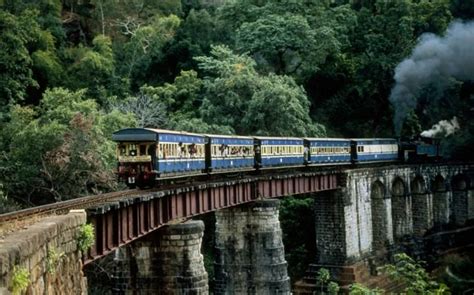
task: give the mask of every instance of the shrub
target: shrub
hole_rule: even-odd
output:
[[[87,251],[94,243],[95,239],[95,234],[94,227],[90,224],[84,224],[80,227],[79,234],[77,240],[78,244],[78,248],[83,252]]]
[[[21,294],[22,291],[26,290],[26,289],[30,283],[30,274],[26,268],[17,266],[14,266],[13,272],[11,280],[11,286],[12,294],[16,295],[17,294]]]

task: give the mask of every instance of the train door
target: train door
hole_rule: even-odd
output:
[[[354,164],[358,162],[357,144],[357,141],[353,140],[352,140],[350,144],[351,152],[351,162]]]
[[[303,148],[304,158],[304,165],[311,164],[311,144],[309,140],[305,139],[303,145],[304,143],[304,150]]]
[[[254,155],[255,153],[254,160],[254,165],[256,169],[258,169],[262,166],[261,141],[258,139],[254,139]]]

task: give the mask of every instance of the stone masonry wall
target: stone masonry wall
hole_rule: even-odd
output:
[[[71,211],[69,214],[45,218],[27,228],[10,233],[0,238],[0,294],[11,294],[14,274],[14,269],[27,269],[29,284],[26,290],[22,291],[21,294],[33,294],[37,295],[48,294],[87,294],[86,280],[82,272],[82,256],[77,247],[77,239],[79,227],[86,222],[86,213],[82,211]]]
[[[262,200],[247,205],[216,211],[216,233],[215,290],[214,294],[256,294],[261,295],[290,294],[290,280],[287,273],[287,264],[285,260],[284,249],[278,214],[278,200]]]
[[[345,170],[337,191],[315,194],[315,219],[317,251],[317,262],[310,266],[308,277],[314,277],[317,270],[323,267],[328,268],[340,283],[347,286],[353,282],[361,282],[373,287],[381,286],[384,281],[389,289],[394,286],[379,274],[377,267],[388,261],[391,253],[403,251],[415,257],[433,254],[427,253],[430,237],[440,233],[444,236],[457,236],[449,241],[462,247],[473,243],[472,237],[467,237],[460,232],[474,219],[474,167],[467,165],[409,165],[401,166],[395,164],[391,166],[367,167]],[[306,281],[299,285],[298,294],[306,294],[314,282]],[[440,249],[437,245],[432,249]],[[306,291],[301,291],[302,285]]]
[[[122,247],[116,250],[114,259],[115,265],[113,294],[208,294],[208,276],[204,266],[203,256],[200,251],[205,224],[201,221],[189,221],[181,224],[170,225],[158,230],[127,246]]]
[[[372,254],[377,244],[377,239],[385,241],[390,245],[403,236],[424,233],[435,225],[443,225],[453,221],[460,225],[474,217],[470,211],[474,204],[470,187],[461,183],[458,190],[453,193],[451,189],[452,181],[459,178],[466,182],[471,181],[465,177],[468,168],[463,166],[411,166],[401,167],[397,166],[374,168],[346,170],[346,186],[339,189],[338,195],[341,200],[333,200],[333,209],[326,208],[322,211],[316,207],[316,219],[320,222],[342,222],[345,230],[344,248],[341,257],[347,261],[357,261]],[[386,223],[385,235],[380,237],[381,232],[375,226],[374,221]],[[339,243],[339,233],[334,231],[334,239],[324,238],[329,243]],[[334,207],[339,202],[343,202],[343,210]],[[384,189],[374,189],[378,183],[382,185]],[[315,201],[317,207],[321,201],[317,195]],[[413,195],[411,185],[416,186]]]

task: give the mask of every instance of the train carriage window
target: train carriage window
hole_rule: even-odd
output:
[[[146,145],[139,145],[140,156],[142,156],[146,155]]]
[[[137,154],[137,149],[136,144],[130,144],[129,147],[129,155],[132,156],[136,156]]]
[[[126,154],[126,147],[125,145],[121,145],[117,148],[119,148],[119,152],[121,156],[127,155]]]

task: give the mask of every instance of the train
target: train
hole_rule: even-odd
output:
[[[402,143],[396,138],[313,138],[258,136],[242,136],[203,134],[169,130],[148,128],[126,128],[113,133],[112,140],[117,142],[117,173],[119,181],[124,182],[129,188],[155,186],[160,180],[181,178],[198,175],[206,175],[244,171],[255,171],[294,167],[310,167],[326,165],[353,165],[384,162],[413,161],[439,158],[440,154],[438,142],[420,139],[416,141]]]

